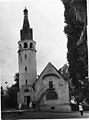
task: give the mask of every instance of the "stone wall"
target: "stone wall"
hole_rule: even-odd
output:
[[[40,110],[45,111],[52,111],[65,112],[71,112],[71,108],[69,104],[60,104],[56,105],[40,105],[39,108]]]

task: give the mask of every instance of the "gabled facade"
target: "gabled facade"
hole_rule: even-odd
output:
[[[58,72],[56,68],[49,62],[48,64],[43,71],[39,77],[35,84],[35,100],[38,101],[38,105],[40,110],[49,110],[64,111],[70,111],[71,109],[69,103],[70,105],[69,94],[69,89],[68,84],[62,77]]]

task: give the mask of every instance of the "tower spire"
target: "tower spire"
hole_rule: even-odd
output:
[[[28,14],[28,10],[27,10],[25,5],[24,13],[25,15],[25,13]]]
[[[32,40],[32,35],[33,37],[32,33],[32,29],[30,27],[28,17],[28,11],[26,7],[26,5],[24,11],[23,9],[24,15],[23,27],[21,31],[21,40],[29,39]]]
[[[26,5],[25,8],[23,12],[24,12],[24,18],[23,29],[30,28],[29,22],[28,19],[28,10],[26,9]]]

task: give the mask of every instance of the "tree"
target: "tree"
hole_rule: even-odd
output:
[[[1,97],[4,96],[4,90],[2,86],[1,87]]]
[[[16,108],[17,106],[17,92],[19,92],[19,73],[16,73],[14,77],[14,80],[16,83],[12,85],[12,86],[7,88],[8,97],[6,102],[7,102],[8,107],[11,108]]]
[[[3,109],[4,105],[4,101],[3,103],[4,97],[4,90],[2,86],[1,87],[1,109]]]
[[[68,69],[70,77],[74,86],[75,91],[74,95],[76,96],[77,100],[82,101],[85,99],[89,102],[88,100],[89,96],[86,97],[84,93],[86,91],[85,88],[88,87],[89,82],[88,81],[88,56],[87,39],[87,7],[86,0],[62,0],[63,3],[65,7],[65,12],[64,12],[66,27],[65,25],[64,31],[67,36],[68,41],[67,42],[67,47],[68,51],[67,54],[67,58],[69,65],[69,69]],[[89,92],[88,88],[87,89]]]
[[[68,65],[66,64],[65,63],[63,67],[59,69],[59,72],[65,80],[69,82],[69,76]]]
[[[18,87],[19,87],[19,73],[16,73],[14,77],[14,81],[16,82],[15,86]]]

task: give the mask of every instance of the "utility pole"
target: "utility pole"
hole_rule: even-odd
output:
[[[0,81],[1,81],[1,83],[2,83],[2,60],[0,59]],[[2,84],[1,85],[2,85]]]
[[[87,40],[88,46],[89,44],[89,0],[87,0]],[[89,46],[88,47],[88,63],[89,61]],[[89,70],[88,72],[88,82],[89,80]],[[88,69],[89,67],[89,62],[88,64]]]

